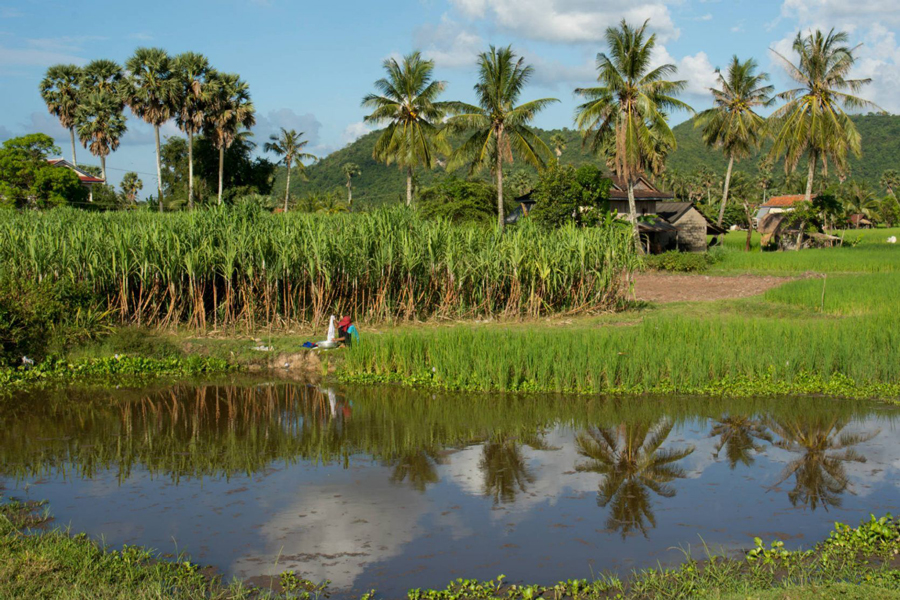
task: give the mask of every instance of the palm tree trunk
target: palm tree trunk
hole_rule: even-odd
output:
[[[154,126],[155,135],[156,157],[157,180],[158,186],[158,202],[159,212],[163,212],[163,200],[161,174],[161,155],[160,142],[159,125]]]
[[[407,166],[407,196],[406,203],[407,207],[411,206],[412,194],[412,176],[413,174],[411,166]]]
[[[291,169],[292,165],[291,160],[287,160],[287,165],[286,186],[284,204],[284,213],[288,212],[289,195],[290,189]]]
[[[100,155],[101,165],[101,175],[104,180],[104,183],[106,183],[107,176],[106,175],[106,170],[105,155]]]
[[[502,154],[501,155],[502,141],[502,127],[498,134],[496,157],[497,196],[498,210],[498,226],[501,233],[504,229],[505,223],[503,191]]]
[[[76,145],[75,138],[74,127],[69,127],[71,146],[72,153],[73,165],[77,167],[76,150]]]
[[[348,207],[352,207],[352,190],[351,179],[348,175],[347,183],[348,193]]]
[[[188,203],[189,209],[194,209],[194,192],[193,190],[194,186],[193,165],[193,131],[188,131],[188,146],[189,168],[189,194]]]
[[[813,180],[814,176],[817,157],[816,151],[811,152],[809,157],[808,174],[806,185],[805,200],[810,201],[812,196]]]
[[[634,182],[629,178],[627,187],[629,207],[629,219],[633,228],[633,235],[635,244],[635,248],[638,254],[643,254],[643,248],[641,243],[637,220],[636,205],[634,194]]]
[[[721,228],[724,218],[725,210],[728,196],[734,161],[734,157],[730,156],[726,176],[724,183],[723,195],[718,218],[717,225]]]
[[[217,201],[218,205],[222,205],[223,191],[223,183],[224,161],[224,143],[219,149],[219,161],[218,184],[218,197]]]

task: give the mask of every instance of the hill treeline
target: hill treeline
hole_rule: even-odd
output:
[[[346,189],[346,178],[342,170],[343,164],[354,163],[360,167],[360,175],[352,179],[354,201],[365,206],[376,206],[401,200],[405,192],[405,181],[403,172],[395,166],[387,166],[374,160],[371,153],[378,135],[373,131],[307,168],[308,182],[292,180],[292,195],[301,195],[308,192],[320,193],[340,188]],[[900,170],[900,115],[855,115],[853,119],[862,137],[862,158],[850,157],[850,176],[882,192],[879,181],[883,172],[889,169]],[[706,147],[701,138],[701,132],[691,119],[674,127],[679,147],[667,159],[667,170],[690,174],[706,166],[717,173],[724,173],[727,161],[721,152]],[[587,163],[597,163],[597,159],[582,143],[582,135],[574,129],[563,128],[551,130],[535,130],[552,149],[551,137],[559,133],[566,141],[565,147],[561,148],[560,162],[577,166]],[[441,167],[433,171],[417,170],[417,186],[426,186],[447,173]],[[760,160],[766,155],[763,151],[759,156],[737,163],[735,168],[752,176],[757,175]],[[508,174],[520,172],[535,176],[534,169],[520,161],[508,167]],[[284,191],[284,169],[280,168],[272,192],[277,196]],[[780,175],[783,169],[779,164],[774,171]],[[464,178],[466,170],[460,170],[456,175]],[[479,178],[487,179],[488,175],[483,174]]]

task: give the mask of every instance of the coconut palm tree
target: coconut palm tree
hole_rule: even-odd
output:
[[[717,420],[711,429],[710,437],[719,437],[713,457],[717,459],[724,448],[730,468],[734,470],[739,463],[749,467],[755,460],[750,452],[759,452],[764,448],[755,440],[761,440],[772,443],[772,437],[763,423],[746,415],[725,415]]]
[[[677,492],[667,484],[685,477],[685,472],[674,464],[694,452],[694,446],[678,449],[660,449],[674,426],[666,420],[655,424],[643,421],[622,424],[617,428],[596,427],[576,436],[576,446],[579,454],[589,460],[576,466],[576,471],[598,473],[604,476],[600,483],[597,502],[600,507],[610,506],[610,512],[606,525],[608,529],[621,531],[622,538],[634,531],[639,531],[646,536],[648,530],[657,526],[652,510],[651,491],[660,497],[673,498]]]
[[[559,162],[561,158],[563,152],[566,148],[567,144],[566,138],[560,133],[554,133],[550,138],[550,145],[552,146],[557,158],[557,162]]]
[[[772,97],[774,86],[764,84],[769,78],[768,73],[757,73],[757,62],[752,58],[742,62],[735,55],[725,74],[720,69],[716,71],[719,88],[710,88],[714,101],[714,107],[700,113],[695,120],[695,126],[703,128],[702,134],[704,142],[710,147],[720,148],[728,159],[728,163],[717,224],[722,227],[734,162],[747,157],[759,147],[765,134],[766,121],[755,109],[771,106],[774,101]]]
[[[265,151],[280,155],[287,169],[286,178],[286,186],[284,202],[284,211],[288,212],[288,207],[290,188],[291,174],[295,161],[297,166],[302,172],[305,168],[301,160],[317,160],[314,155],[304,152],[303,149],[309,142],[302,139],[304,132],[297,132],[293,129],[289,130],[282,127],[279,134],[271,134],[269,140],[264,146]]]
[[[210,74],[208,81],[210,91],[204,117],[204,130],[219,153],[218,186],[218,204],[222,204],[223,195],[224,157],[225,150],[231,146],[244,129],[248,129],[255,124],[255,109],[250,97],[248,85],[237,74],[217,73]]]
[[[775,158],[785,157],[785,172],[793,172],[804,155],[807,159],[808,167],[805,196],[807,201],[811,200],[816,167],[820,161],[826,174],[829,160],[840,170],[846,169],[847,152],[861,157],[861,137],[845,109],[877,108],[874,104],[855,95],[871,79],[849,79],[849,73],[855,63],[854,51],[859,47],[848,47],[848,35],[844,32],[836,32],[832,29],[827,35],[818,30],[805,36],[798,33],[791,48],[800,56],[796,65],[776,51],[771,50],[783,63],[788,75],[801,86],[780,94],[776,97],[787,103],[771,116],[776,126],[770,157]]]
[[[767,426],[779,437],[774,446],[801,455],[786,466],[779,479],[771,488],[774,489],[793,475],[796,486],[787,494],[793,506],[806,505],[813,511],[820,505],[827,511],[829,507],[841,507],[841,495],[851,487],[845,468],[846,463],[865,463],[866,457],[851,448],[870,440],[881,432],[876,431],[865,434],[854,434],[843,432],[848,423],[836,415],[799,415],[795,418],[770,421]]]
[[[880,179],[880,185],[885,188],[889,195],[896,197],[895,190],[900,184],[900,175],[898,175],[897,171],[893,169],[889,169],[884,171]]]
[[[505,224],[503,197],[503,162],[512,163],[515,154],[538,169],[543,169],[552,151],[528,125],[536,115],[550,104],[559,101],[553,97],[534,100],[516,106],[523,89],[533,73],[533,67],[526,65],[521,57],[517,59],[511,47],[499,48],[491,46],[488,51],[480,54],[478,83],[474,87],[479,102],[478,106],[457,102],[451,104],[455,115],[448,120],[447,132],[469,132],[468,137],[452,155],[447,168],[451,170],[468,163],[471,174],[487,167],[492,170],[496,178],[498,217],[498,227],[502,230]]]
[[[446,150],[446,144],[437,134],[439,125],[445,114],[446,104],[437,100],[447,83],[431,80],[435,62],[421,58],[420,52],[412,52],[399,62],[391,57],[382,64],[388,76],[375,82],[376,93],[369,94],[362,100],[362,106],[372,109],[372,113],[365,117],[365,123],[388,124],[376,141],[373,152],[373,158],[389,165],[395,163],[406,170],[406,205],[411,205],[413,185],[413,171],[415,167],[434,168],[438,152]]]
[[[881,204],[871,189],[865,185],[857,181],[853,181],[843,198],[845,210],[848,215],[863,215],[870,220],[877,217]],[[856,223],[856,228],[860,228],[858,219]]]
[[[125,101],[130,107],[134,115],[153,126],[155,139],[157,180],[157,196],[159,211],[163,211],[162,177],[160,143],[160,127],[171,118],[176,107],[176,101],[178,94],[178,83],[173,72],[173,61],[164,49],[157,48],[138,48],[133,56],[126,61],[125,65],[128,72],[125,88]]]
[[[194,136],[202,130],[205,112],[210,94],[208,79],[213,72],[206,57],[192,52],[187,52],[177,56],[174,60],[173,68],[176,85],[174,111],[177,125],[188,137],[188,208],[194,208],[194,165],[193,156]]]
[[[652,54],[656,44],[656,34],[647,36],[647,21],[639,28],[632,27],[623,20],[618,28],[611,27],[606,30],[605,37],[609,47],[609,54],[600,53],[597,57],[598,87],[576,89],[576,93],[587,100],[577,108],[575,121],[594,151],[606,148],[614,173],[626,183],[629,203],[629,219],[632,225],[636,249],[642,252],[633,187],[640,177],[648,171],[653,174],[660,172],[665,154],[676,147],[676,139],[667,122],[667,112],[678,109],[691,110],[689,106],[674,97],[686,87],[686,82],[670,80],[677,70],[671,63],[652,68]]]
[[[495,505],[513,502],[517,493],[526,491],[528,484],[534,483],[534,477],[525,461],[520,443],[513,437],[500,433],[484,443],[482,447],[482,455],[479,466],[483,473],[484,479],[483,483],[485,495],[492,497]]]
[[[127,130],[126,121],[121,100],[114,95],[100,90],[96,90],[89,94],[81,96],[75,119],[77,132],[81,142],[95,156],[99,157],[101,162],[101,174],[103,179],[107,180],[106,167],[106,157],[119,147],[121,137]]]
[[[75,115],[80,94],[81,69],[75,65],[55,65],[50,67],[40,85],[40,93],[47,106],[49,112],[58,118],[61,125],[70,132],[70,136],[73,165],[77,166],[75,135]]]
[[[133,172],[127,172],[123,177],[120,185],[123,193],[133,205],[136,203],[137,194],[142,190],[143,184],[137,173]]]
[[[359,166],[354,163],[345,163],[342,167],[342,171],[346,179],[346,185],[348,192],[348,199],[347,201],[348,207],[352,207],[352,185],[351,181],[353,177],[359,176],[361,173]]]

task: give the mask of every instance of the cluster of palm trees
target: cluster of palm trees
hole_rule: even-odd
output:
[[[366,122],[387,125],[374,147],[374,158],[403,167],[407,174],[407,203],[411,202],[413,168],[435,168],[440,154],[448,154],[447,169],[468,165],[471,172],[488,169],[496,176],[499,227],[503,228],[503,165],[518,157],[540,169],[546,167],[554,152],[558,160],[565,146],[565,139],[551,140],[552,150],[528,127],[535,115],[557,99],[547,98],[517,104],[533,70],[509,48],[491,48],[478,56],[477,106],[439,99],[447,84],[432,79],[433,63],[414,51],[400,61],[389,59],[383,63],[388,76],[375,82],[376,92],[365,97],[362,105],[373,109]],[[845,32],[798,34],[792,45],[800,60],[796,63],[775,52],[799,87],[777,94],[753,59],[742,61],[735,56],[726,71],[718,71],[718,87],[712,90],[714,106],[698,115],[706,143],[721,150],[729,158],[718,219],[723,219],[734,163],[758,151],[763,141],[772,138],[771,162],[783,159],[786,173],[794,173],[804,156],[807,160],[806,196],[810,198],[817,167],[826,173],[830,164],[840,171],[846,169],[848,153],[860,154],[860,136],[846,111],[875,106],[855,95],[869,80],[848,78],[856,59]],[[636,28],[623,20],[619,26],[607,28],[605,38],[610,50],[597,56],[597,86],[574,90],[584,101],[576,110],[575,123],[591,147],[627,185],[630,217],[637,247],[640,247],[633,187],[642,175],[658,176],[664,172],[666,156],[677,145],[667,120],[673,110],[693,110],[678,97],[688,82],[675,79],[676,65],[654,65],[652,58],[657,36],[647,33],[648,21]],[[779,101],[785,102],[767,119],[757,112]],[[465,133],[464,141],[454,149],[449,148],[450,135]]]
[[[207,58],[197,53],[187,52],[173,57],[160,48],[138,48],[123,66],[111,60],[97,59],[82,67],[64,64],[51,66],[40,84],[40,91],[48,109],[70,133],[73,164],[77,165],[75,135],[91,153],[100,159],[102,176],[106,180],[106,157],[117,149],[127,128],[124,110],[128,106],[134,115],[152,126],[155,134],[157,181],[157,200],[161,212],[163,207],[160,148],[160,128],[172,118],[189,139],[189,185],[188,204],[193,208],[193,138],[201,132],[210,138],[219,152],[220,161],[218,202],[222,201],[224,154],[241,132],[255,124],[255,112],[247,84],[238,75],[220,72],[212,68]]]

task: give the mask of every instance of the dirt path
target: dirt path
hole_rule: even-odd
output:
[[[792,277],[758,276],[751,275],[729,276],[681,275],[650,273],[642,273],[634,276],[635,293],[637,300],[662,303],[688,301],[707,301],[747,297],[757,295],[793,279]]]

